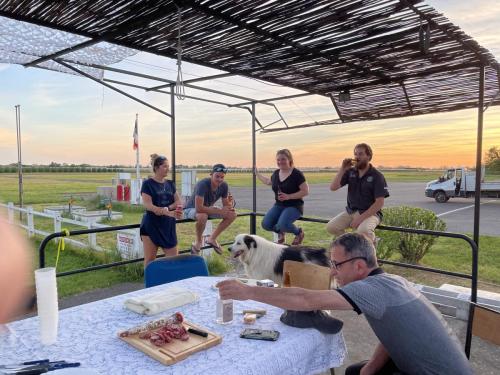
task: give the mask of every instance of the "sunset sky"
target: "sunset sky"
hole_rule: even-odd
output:
[[[152,152],[170,155],[170,119],[84,78],[32,68],[0,64],[0,165],[17,161],[15,118],[14,104],[21,104],[23,162],[45,164],[53,161],[62,163],[117,164],[134,165],[135,153],[132,149],[132,136],[135,114],[139,114],[141,164],[146,165]],[[368,142],[374,149],[374,165],[382,166],[444,167],[443,166],[475,165],[477,110],[466,110],[449,113],[320,127],[257,135],[258,166],[274,166],[275,150],[288,147],[293,153],[297,166],[338,166],[343,158],[351,155],[353,145],[360,142]],[[176,103],[177,127],[177,164],[209,164],[219,162],[232,166],[249,166],[251,162],[251,120],[247,111],[185,99]],[[427,1],[500,59],[500,0],[435,0]],[[329,99],[309,97],[280,102],[278,106],[290,125],[337,118]],[[227,78],[203,85],[255,98],[267,98],[296,91],[241,78]],[[146,54],[139,53],[116,66],[175,80],[175,61]],[[489,108],[485,114],[483,151],[494,145],[500,146],[500,107]],[[129,89],[123,89],[169,112],[169,96]],[[218,72],[184,63],[184,80]],[[265,123],[276,120],[275,114],[265,112],[265,108],[257,106],[258,116]],[[186,94],[203,96],[187,89]],[[105,78],[115,78],[112,74],[106,73]],[[213,96],[214,101],[223,99]]]

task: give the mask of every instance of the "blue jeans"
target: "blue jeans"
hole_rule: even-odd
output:
[[[288,232],[297,235],[300,233],[299,228],[293,224],[296,220],[302,216],[302,215],[298,208],[294,207],[288,207],[280,206],[275,204],[265,215],[262,221],[262,228],[269,231],[273,231],[277,233],[282,232]]]

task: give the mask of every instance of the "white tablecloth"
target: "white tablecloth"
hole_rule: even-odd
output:
[[[207,277],[195,277],[78,306],[60,311],[58,339],[55,345],[44,346],[39,342],[38,317],[8,323],[8,331],[0,335],[0,364],[5,364],[40,359],[79,361],[82,367],[94,370],[102,374],[127,374],[136,375],[173,374],[262,375],[281,374],[294,375],[315,374],[342,365],[346,352],[342,333],[334,335],[323,334],[313,329],[300,329],[287,326],[280,322],[281,309],[251,301],[234,301],[234,311],[253,308],[266,308],[267,314],[251,326],[243,324],[241,315],[236,315],[232,324],[220,325],[215,322],[215,303],[218,292],[210,288],[221,278]],[[174,365],[165,366],[116,337],[117,332],[165,315],[181,310],[186,319],[217,333],[223,337],[222,343],[205,351],[199,352]],[[127,298],[160,290],[170,286],[178,286],[188,288],[201,296],[198,302],[161,313],[155,316],[142,316],[125,309],[122,304]],[[281,334],[278,341],[272,342],[243,339],[239,338],[239,333],[245,328],[277,329]]]

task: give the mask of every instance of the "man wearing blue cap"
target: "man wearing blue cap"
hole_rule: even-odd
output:
[[[219,218],[222,220],[217,227],[206,241],[207,245],[211,245],[218,254],[222,254],[222,249],[217,241],[217,237],[236,219],[237,215],[234,209],[234,203],[229,193],[229,189],[228,185],[224,180],[227,169],[223,164],[216,164],[212,167],[211,176],[198,181],[184,211],[185,217],[196,221],[196,239],[191,248],[191,253],[198,254],[202,245],[202,235],[208,219]],[[222,201],[222,208],[213,206],[220,197]]]

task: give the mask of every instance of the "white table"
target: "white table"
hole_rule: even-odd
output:
[[[218,292],[211,288],[221,278],[209,277],[195,277],[78,306],[60,311],[58,339],[55,345],[44,346],[39,342],[38,317],[12,322],[7,325],[9,332],[0,335],[0,364],[48,358],[54,360],[79,361],[83,368],[91,369],[101,374],[126,374],[137,375],[170,374],[237,375],[266,374],[293,375],[316,374],[342,364],[346,354],[345,344],[341,333],[334,335],[323,334],[313,329],[300,329],[287,326],[278,321],[283,310],[252,301],[234,301],[234,311],[253,308],[266,308],[267,314],[251,326],[243,324],[241,315],[236,315],[232,324],[222,325],[215,323],[215,301]],[[197,353],[172,366],[165,366],[116,337],[117,332],[165,315],[181,310],[186,319],[217,333],[223,337],[222,344]],[[154,292],[170,286],[186,287],[200,295],[198,302],[167,311],[154,316],[142,316],[125,309],[123,305],[124,300],[130,297]],[[281,334],[279,340],[274,342],[240,339],[239,332],[248,327],[279,330]]]

